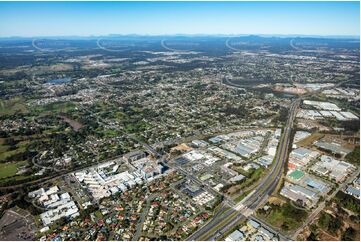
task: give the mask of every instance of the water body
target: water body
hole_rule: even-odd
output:
[[[56,85],[63,84],[67,83],[71,81],[71,78],[63,78],[61,79],[56,79],[50,80],[45,83],[50,84]]]

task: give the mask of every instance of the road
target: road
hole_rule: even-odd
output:
[[[276,160],[271,172],[267,174],[267,175],[252,193],[239,203],[231,208],[222,207],[218,213],[222,215],[219,217],[215,215],[208,223],[187,239],[189,240],[196,240],[200,238],[204,238],[204,240],[217,239],[222,233],[227,232],[227,230],[253,213],[268,197],[275,189],[280,180],[285,162],[287,161],[288,149],[290,142],[291,132],[296,114],[297,108],[302,98],[298,98],[292,102],[287,122],[281,137],[277,155],[276,156]],[[12,189],[26,185],[31,185],[31,184],[47,182],[65,176],[71,172],[62,172],[59,174],[53,174],[50,176],[22,184],[4,187],[0,188],[1,189]],[[141,144],[157,157],[163,157],[154,148],[140,141]],[[320,90],[302,96],[305,97],[323,91],[323,89],[318,89]],[[221,224],[223,229],[214,231],[214,228]],[[344,81],[334,86],[337,87],[349,81]],[[83,170],[88,168],[81,168],[73,170],[72,172]],[[94,164],[91,166],[95,166],[99,164]]]
[[[325,198],[325,200],[319,204],[319,206],[311,213],[307,219],[296,231],[292,236],[293,241],[294,240],[297,240],[297,236],[303,231],[305,227],[311,224],[312,222],[317,216],[325,207],[326,206],[326,202],[330,201],[334,196],[348,184],[354,180],[359,174],[359,170],[357,170],[347,179],[333,192]]]
[[[260,219],[253,216],[250,216],[250,220],[251,219],[259,223],[262,227],[267,229],[269,231],[273,232],[278,237],[280,241],[290,241],[291,239],[278,232],[278,230],[264,221]]]
[[[292,128],[296,114],[297,107],[299,106],[301,99],[299,98],[292,102],[286,124],[281,137],[278,152],[276,155],[275,163],[272,169],[252,193],[250,193],[247,197],[230,209],[225,211],[223,215],[219,216],[214,215],[212,220],[193,234],[186,240],[217,240],[225,233],[252,214],[268,197],[276,188],[281,178],[284,166],[287,160]]]
[[[286,124],[281,137],[278,151],[276,155],[275,164],[272,169],[270,173],[266,176],[255,190],[252,196],[248,197],[244,200],[239,203],[237,209],[242,210],[242,206],[251,210],[255,210],[259,204],[259,201],[261,201],[273,192],[277,185],[282,175],[283,170],[284,166],[287,161],[287,159],[293,124],[294,118],[295,120],[296,112],[297,108],[300,103],[300,99],[296,99],[291,105],[290,110]]]
[[[145,222],[146,216],[148,213],[150,206],[150,202],[160,194],[157,193],[153,193],[155,194],[152,194],[146,198],[146,203],[145,207],[140,216],[139,222],[138,223],[136,227],[136,231],[133,236],[133,241],[138,241],[141,234],[144,222]]]
[[[284,166],[287,160],[292,128],[297,112],[297,108],[301,101],[301,96],[292,102],[287,121],[282,134],[279,147],[276,156],[275,164],[272,169],[253,192],[251,193],[244,199],[234,207],[235,209],[228,210],[222,217],[218,218],[215,215],[210,222],[205,225],[186,240],[216,240],[241,221],[252,214],[261,204],[266,201],[268,197],[276,188],[281,178]],[[303,95],[302,98],[310,96],[329,88],[327,87]],[[344,81],[334,86],[335,88],[349,81]]]
[[[243,217],[243,215],[239,214],[233,209],[226,206],[223,202],[219,210],[214,215],[212,219],[207,222],[204,226],[199,229],[189,237],[188,236],[187,240],[190,241],[200,240],[204,234],[206,234],[211,230],[221,223],[222,221],[226,221],[230,216],[240,216],[239,218]]]

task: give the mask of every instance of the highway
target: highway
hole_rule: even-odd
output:
[[[215,232],[214,230],[212,234],[210,232],[216,228],[217,226],[222,225],[222,230],[226,227],[228,228],[231,221],[241,221],[247,218],[244,217],[244,216],[232,208],[226,207],[223,203],[221,208],[219,210],[213,217],[211,220],[198,230],[189,237],[186,239],[189,241],[201,240],[203,241],[207,240],[211,240],[217,236],[215,235],[220,235],[221,231],[217,230]],[[221,225],[223,221],[225,224]],[[209,234],[211,234],[210,236],[206,237]],[[228,219],[231,217],[233,219]]]
[[[281,138],[278,150],[276,157],[275,164],[270,172],[256,189],[253,195],[244,200],[239,203],[239,206],[242,207],[242,205],[248,209],[255,210],[259,204],[259,202],[263,200],[274,191],[282,175],[283,170],[284,166],[287,161],[287,159],[293,124],[294,118],[295,120],[296,112],[297,108],[300,103],[300,99],[296,99],[296,100],[292,102],[290,109],[289,115]]]
[[[292,102],[288,118],[281,137],[279,146],[274,165],[271,171],[264,178],[254,191],[247,196],[247,197],[230,209],[223,208],[223,211],[226,210],[221,216],[213,216],[212,220],[193,234],[186,240],[216,240],[229,230],[252,214],[268,197],[276,188],[281,178],[287,158],[291,136],[291,132],[296,114],[297,107],[299,106],[301,99],[299,98]]]
[[[224,234],[251,215],[256,209],[266,201],[270,194],[272,194],[276,188],[282,176],[283,169],[287,161],[287,159],[292,129],[297,112],[297,109],[301,101],[301,97],[299,97],[292,102],[290,108],[288,118],[281,137],[276,157],[275,163],[272,169],[257,187],[257,188],[235,206],[228,210],[225,208],[221,208],[226,211],[221,217],[213,216],[212,220],[207,223],[186,240],[217,240]],[[303,98],[310,96],[320,92],[328,88],[322,88],[318,90],[304,95],[302,97]],[[337,87],[350,81],[344,81],[334,86]]]

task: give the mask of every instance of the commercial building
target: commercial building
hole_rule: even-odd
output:
[[[307,177],[304,181],[304,184],[309,188],[311,188],[318,191],[319,192],[324,194],[328,192],[330,189],[330,187],[324,182],[318,179],[314,179],[314,178]]]
[[[143,151],[131,151],[133,152],[126,153],[123,157],[126,161],[131,162],[144,158],[147,156],[147,153]]]
[[[205,147],[209,145],[209,143],[203,140],[194,140],[191,142],[194,146],[199,147]]]
[[[63,217],[68,218],[73,218],[79,215],[79,210],[75,203],[72,199],[69,193],[65,192],[61,192],[58,186],[54,186],[47,189],[41,188],[28,194],[29,197],[36,200],[46,211],[40,214],[40,218],[44,226],[47,226],[58,220]]]
[[[304,177],[305,173],[299,170],[295,170],[291,172],[288,176],[288,178],[289,176],[292,180],[297,181]]]
[[[262,227],[257,231],[260,233],[265,237],[265,240],[271,240],[274,236],[275,235],[266,229]]]
[[[302,140],[310,136],[311,134],[310,132],[302,131],[297,131],[295,134],[293,144],[297,143]]]
[[[272,155],[265,155],[267,156],[263,156],[259,158],[256,160],[254,161],[256,162],[262,166],[266,167],[266,168],[271,165],[274,159],[274,156]]]
[[[129,165],[132,165],[134,170],[130,172],[128,171],[118,171],[119,165],[116,161],[112,161],[74,173],[73,174],[80,184],[88,190],[92,196],[94,200],[100,200],[101,198],[108,197],[119,192],[124,192],[138,184],[142,184],[152,178],[163,173],[163,166],[159,164],[155,161],[143,156],[141,153],[134,153],[127,157],[128,161],[130,161]]]
[[[235,231],[230,234],[230,235],[225,238],[225,241],[243,241],[245,238],[244,234],[238,230],[235,230]]]
[[[209,141],[214,144],[217,144],[223,141],[223,139],[221,137],[217,136],[210,138]]]
[[[242,181],[246,179],[246,177],[241,174],[235,176],[230,179],[229,178],[229,182],[234,183]]]
[[[260,226],[260,223],[257,222],[251,219],[247,221],[247,226],[249,226],[251,228],[256,229],[260,228],[261,224]]]
[[[317,158],[319,155],[319,153],[315,151],[310,150],[305,148],[300,147],[300,148],[295,149],[291,152],[289,156],[288,167],[291,169],[301,169],[299,170],[305,169],[306,165],[312,160]]]
[[[262,143],[264,138],[261,136],[256,136],[249,138],[245,139],[241,139],[234,149],[234,151],[244,157],[249,158],[253,155],[258,152]]]
[[[341,110],[336,104],[335,104],[328,102],[323,102],[315,101],[305,100],[304,99],[303,104],[312,106],[318,109],[323,110],[342,111]]]
[[[333,142],[329,143],[331,142],[320,141],[316,141],[315,143],[314,141],[314,145],[319,148],[323,150],[327,151],[333,154],[337,154],[343,156],[347,155],[349,153],[353,151],[345,148],[340,145],[340,144]]]
[[[295,202],[301,203],[303,205],[308,207],[312,207],[318,201],[319,197],[316,192],[314,192],[310,190],[299,185],[292,184],[286,182],[280,193],[282,196],[286,197]]]
[[[224,158],[234,161],[236,163],[242,163],[244,160],[240,157],[231,152],[228,151],[215,146],[210,146],[208,149],[208,150],[221,157]]]
[[[195,197],[194,196],[192,200],[199,205],[202,206],[213,200],[215,197],[211,194],[205,191],[202,192],[196,196]]]
[[[350,186],[348,186],[345,192],[348,194],[353,196],[359,199],[360,197],[360,190],[354,187]]]
[[[322,155],[321,160],[314,164],[311,168],[311,170],[318,174],[322,176],[327,176],[332,179],[333,179],[338,183],[343,181],[355,168],[353,165],[343,161],[335,159],[331,157],[326,155]]]
[[[40,218],[45,227],[46,226],[50,225],[54,222],[64,217],[67,218],[73,218],[79,216],[79,210],[76,205],[74,201],[64,200],[57,206],[45,212],[40,214]]]

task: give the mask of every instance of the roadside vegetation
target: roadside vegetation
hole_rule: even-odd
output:
[[[312,240],[317,241],[315,240],[328,241],[332,240],[355,241],[359,241],[360,220],[359,209],[360,209],[359,200],[341,191],[336,194],[336,195],[327,205],[327,207],[320,213],[316,219],[313,224],[309,225],[304,235],[307,236],[302,239]]]
[[[358,166],[360,166],[360,146],[356,146],[352,152],[348,154],[347,155],[345,158],[347,162],[351,163],[352,164]]]
[[[271,225],[280,229],[284,232],[288,232],[293,230],[300,226],[305,219],[307,218],[308,214],[305,210],[299,209],[294,206],[288,202],[281,204],[274,204],[268,203],[269,208],[267,210],[263,209],[259,209],[256,214],[262,219],[271,224]]]

